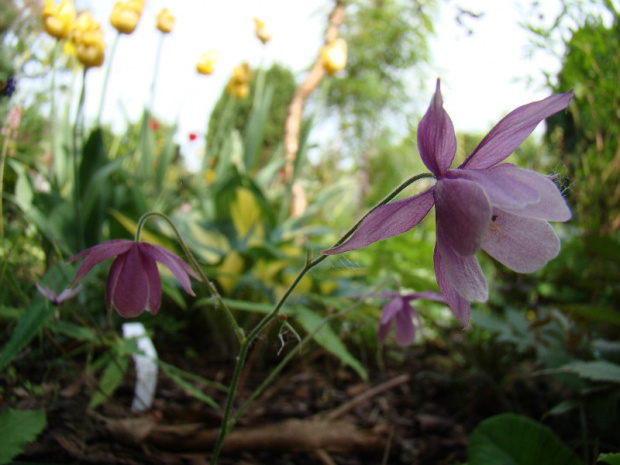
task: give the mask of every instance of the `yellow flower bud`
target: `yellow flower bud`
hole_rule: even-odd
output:
[[[71,37],[71,41],[75,44],[76,52],[79,61],[86,67],[102,66],[105,58],[105,44],[103,32],[100,23],[94,20],[89,12],[84,12],[77,19]]]
[[[60,4],[56,5],[55,0],[46,0],[44,6],[42,15],[45,31],[50,35],[58,39],[64,39],[68,38],[70,34],[75,21],[76,13],[72,0],[61,0]]]
[[[250,89],[249,85],[251,80],[252,74],[248,63],[244,62],[234,68],[230,79],[227,86],[227,92],[229,96],[238,99],[244,99],[249,95]]]
[[[255,25],[255,34],[258,39],[264,44],[271,40],[272,36],[270,32],[265,23],[257,18],[253,18]]]
[[[167,8],[163,8],[157,16],[157,20],[156,25],[157,29],[164,33],[170,33],[174,27],[175,22],[175,18],[172,14]]]
[[[144,5],[144,1],[138,0],[128,0],[124,2],[116,2],[113,7],[110,17],[110,24],[121,33],[128,34],[133,33],[140,19]]]
[[[331,75],[342,69],[346,66],[347,56],[347,43],[341,38],[339,38],[322,47],[320,54],[323,64],[324,69]]]
[[[211,50],[202,54],[199,59],[196,65],[196,68],[199,73],[205,75],[209,75],[213,73],[215,64],[219,59],[220,55],[219,51],[215,50]]]

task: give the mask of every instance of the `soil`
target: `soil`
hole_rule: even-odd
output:
[[[243,416],[230,435],[220,458],[219,464],[330,465],[386,464],[445,465],[463,463],[467,458],[468,435],[482,419],[507,411],[527,415],[537,420],[566,395],[547,378],[532,376],[533,367],[526,360],[510,367],[511,379],[504,373],[488,373],[475,367],[462,357],[452,357],[445,347],[431,343],[419,347],[385,350],[385,367],[369,367],[369,379],[365,381],[320,348],[305,352],[283,372]],[[213,440],[220,426],[221,411],[199,401],[160,371],[155,399],[151,409],[137,414],[130,409],[135,379],[131,367],[119,389],[104,403],[93,411],[88,405],[96,377],[88,377],[74,365],[62,365],[55,369],[21,361],[17,363],[11,382],[1,378],[5,404],[13,408],[46,408],[47,428],[16,460],[22,462],[77,464],[113,464],[196,465],[209,463]],[[232,364],[224,364],[214,356],[188,359],[176,353],[160,351],[160,359],[207,379],[228,382]],[[261,364],[251,363],[238,390],[237,405],[247,398],[268,372],[270,365],[268,361]],[[223,405],[225,396],[221,391],[192,381],[194,386]]]

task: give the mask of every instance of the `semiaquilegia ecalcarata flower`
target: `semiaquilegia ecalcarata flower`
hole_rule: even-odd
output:
[[[482,302],[488,299],[487,283],[475,254],[482,249],[509,268],[518,272],[533,272],[558,255],[560,247],[559,239],[547,221],[568,221],[571,213],[557,186],[546,176],[502,162],[525,140],[542,120],[567,107],[574,92],[553,95],[545,99],[519,107],[507,115],[487,134],[478,146],[457,169],[450,169],[456,150],[456,137],[452,122],[444,108],[438,79],[435,93],[428,109],[419,125],[417,134],[418,148],[424,163],[437,179],[435,185],[420,194],[381,206],[368,215],[348,241],[322,253],[330,255],[362,248],[372,243],[401,234],[415,227],[435,204],[437,237],[434,255],[435,270],[439,288],[456,317],[464,327],[468,326],[472,302]]]
[[[69,259],[69,263],[81,258],[86,257],[78,269],[76,276],[70,286],[74,285],[79,281],[97,264],[111,257],[117,256],[111,266],[107,280],[105,297],[107,309],[112,305],[121,316],[128,318],[137,316],[144,311],[156,314],[159,310],[161,303],[162,287],[156,260],[167,267],[179,281],[187,293],[194,295],[188,275],[198,277],[190,265],[164,247],[148,243],[122,239],[116,239],[92,247],[81,252]]]
[[[419,328],[422,324],[418,314],[410,301],[421,299],[430,300],[445,303],[443,296],[434,292],[423,292],[401,295],[397,292],[386,292],[375,295],[378,297],[389,297],[390,299],[383,307],[378,329],[377,334],[378,341],[382,343],[386,340],[392,326],[394,326],[396,341],[401,347],[407,346],[414,341],[416,332],[416,324]]]

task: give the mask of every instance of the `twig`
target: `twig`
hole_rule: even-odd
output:
[[[356,407],[358,405],[373,397],[378,395],[399,385],[409,382],[410,376],[405,374],[392,379],[382,384],[370,389],[359,395],[337,408],[324,415],[318,414],[326,420],[334,420]]]

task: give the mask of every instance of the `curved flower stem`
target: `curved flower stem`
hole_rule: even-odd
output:
[[[242,371],[250,344],[254,339],[267,325],[272,320],[276,317],[286,301],[298,284],[309,271],[326,259],[329,255],[322,255],[312,260],[308,260],[304,266],[276,304],[271,312],[260,321],[249,334],[247,338],[242,342],[230,386],[226,402],[222,420],[222,425],[214,449],[213,454],[210,461],[211,465],[216,465],[225,438],[237,418],[230,419],[232,406],[240,376]],[[367,216],[377,208],[389,202],[407,187],[420,179],[434,177],[433,173],[421,173],[410,178],[402,183],[373,207],[331,247],[336,247],[342,243],[353,234]]]
[[[105,100],[106,92],[109,80],[110,71],[112,66],[113,59],[115,55],[116,50],[120,34],[121,33],[117,32],[113,40],[113,41],[108,61],[107,62],[100,98],[99,106],[97,116],[96,122],[97,126],[100,126],[102,113]]]
[[[142,229],[147,219],[152,216],[156,216],[165,220],[172,228],[184,252],[198,274],[201,280],[207,287],[217,302],[221,305],[234,329],[236,335],[242,345],[247,341],[243,330],[238,324],[231,311],[224,301],[215,287],[206,276],[188,247],[185,243],[176,227],[170,218],[165,214],[157,212],[146,212],[138,221],[135,236],[135,241],[139,241]]]

